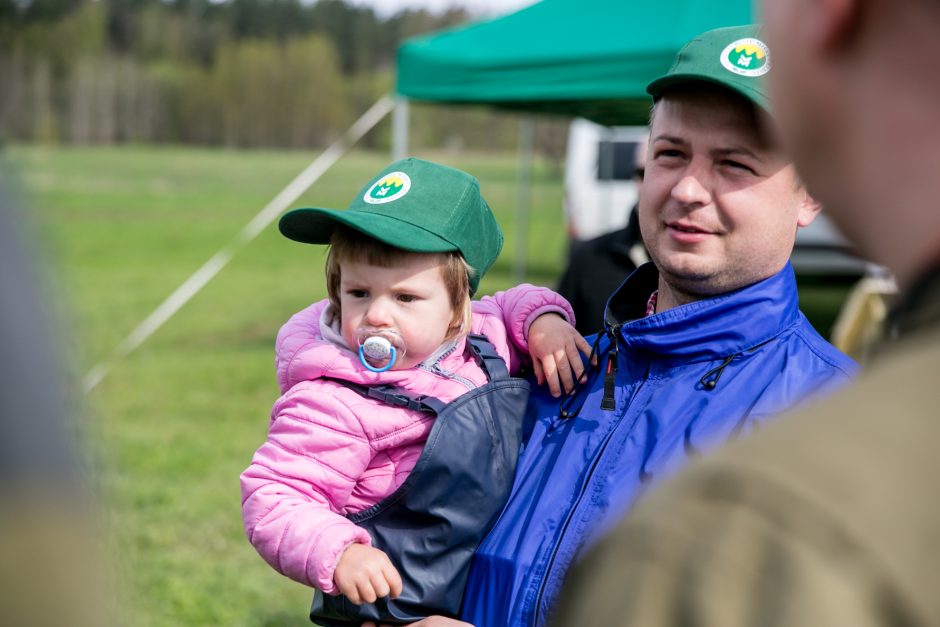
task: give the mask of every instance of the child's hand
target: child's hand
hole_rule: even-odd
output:
[[[569,393],[585,369],[578,351],[590,355],[591,345],[576,331],[574,327],[558,314],[550,313],[541,315],[530,325],[527,338],[535,375],[539,384],[547,383],[553,397],[560,397],[562,388]]]
[[[340,592],[355,604],[372,603],[379,598],[389,596],[394,599],[402,593],[402,581],[400,575],[384,552],[373,547],[361,544],[352,544],[341,555],[334,572],[334,581]]]

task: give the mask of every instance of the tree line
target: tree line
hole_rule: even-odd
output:
[[[470,16],[460,9],[437,14],[409,9],[387,17],[340,0],[127,0],[0,0],[0,138],[10,141],[68,143],[184,143],[238,147],[319,148],[332,140],[393,85],[395,52],[402,39],[466,22]],[[504,149],[514,147],[518,134],[513,119],[479,108],[417,107],[412,119],[412,143],[431,146],[450,145]],[[373,147],[386,147],[389,133],[377,131],[365,139]]]

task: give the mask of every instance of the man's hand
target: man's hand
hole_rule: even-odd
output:
[[[474,627],[474,625],[454,619],[438,616],[432,616],[415,623],[411,623],[408,627]],[[382,624],[378,625],[373,622],[362,623],[362,627],[391,627],[393,626]]]
[[[585,370],[579,351],[585,355],[590,355],[591,345],[576,331],[574,327],[558,314],[548,313],[540,316],[530,325],[527,339],[536,379],[539,384],[547,383],[553,397],[559,397],[563,388],[565,392],[570,392],[574,387],[575,383]]]
[[[361,544],[352,544],[341,555],[334,572],[333,579],[340,592],[355,604],[372,603],[379,598],[389,596],[394,599],[402,593],[402,581],[400,575],[384,552],[373,547]]]

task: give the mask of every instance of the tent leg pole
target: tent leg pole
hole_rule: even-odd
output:
[[[525,281],[527,262],[529,209],[531,194],[531,179],[534,155],[535,118],[531,115],[525,115],[520,118],[519,155],[520,162],[517,189],[516,233],[515,253],[513,262],[512,273],[513,282],[517,284]]]
[[[396,96],[392,119],[392,160],[397,161],[406,157],[409,150],[408,144],[409,134],[409,102],[407,98],[400,96]]]

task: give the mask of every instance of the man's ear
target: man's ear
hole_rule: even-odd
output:
[[[802,190],[803,198],[800,204],[797,223],[798,227],[805,227],[812,223],[822,210],[822,205],[803,188]]]
[[[822,50],[834,50],[842,47],[854,38],[866,0],[809,0],[804,4],[813,14],[804,20],[813,43]]]

